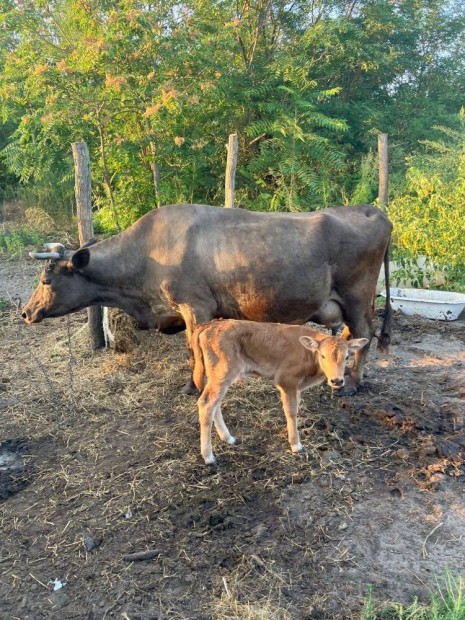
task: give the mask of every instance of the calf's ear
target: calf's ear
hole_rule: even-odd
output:
[[[360,349],[364,346],[369,342],[367,338],[358,338],[360,339],[356,339],[350,340],[348,342],[348,346],[349,350],[355,351]]]
[[[301,344],[306,348],[310,350],[317,350],[319,347],[318,341],[308,336],[301,336],[299,339]]]
[[[75,252],[71,258],[71,264],[73,268],[77,270],[81,270],[85,268],[89,264],[90,256],[90,251],[86,248],[81,248]]]

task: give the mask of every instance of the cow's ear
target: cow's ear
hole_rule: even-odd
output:
[[[90,256],[90,251],[86,248],[81,248],[75,252],[71,258],[71,263],[72,267],[76,270],[81,270],[85,268],[89,264]]]
[[[310,350],[317,350],[319,347],[319,342],[314,339],[308,336],[301,336],[299,339],[301,344],[306,348]]]

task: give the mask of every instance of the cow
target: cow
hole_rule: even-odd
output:
[[[34,258],[48,259],[39,284],[21,313],[27,323],[37,323],[46,318],[62,316],[92,305],[115,306],[129,314],[142,326],[168,333],[186,329],[189,348],[195,327],[216,318],[228,318],[291,324],[304,324],[315,317],[322,322],[344,319],[344,338],[367,338],[370,342],[375,332],[373,324],[374,302],[377,279],[384,259],[387,292],[389,292],[388,253],[392,225],[383,211],[371,205],[333,207],[309,213],[261,212],[193,204],[166,205],[147,213],[126,230],[113,237],[74,251],[67,250],[62,244],[48,244],[45,252],[31,254]],[[354,365],[346,385],[347,392],[354,392],[361,381],[368,345],[356,352]],[[386,348],[389,342],[391,320],[390,301],[387,295],[383,324],[378,339],[379,348]],[[191,380],[186,391],[194,387]]]
[[[201,394],[198,400],[198,405],[201,439],[201,454],[206,464],[216,464],[216,459],[212,451],[211,430],[213,422],[220,438],[229,444],[233,444],[237,441],[230,433],[224,421],[221,410],[221,402],[228,388],[236,381],[250,374],[256,374],[273,380],[280,394],[287,423],[288,437],[292,452],[296,453],[302,450],[297,427],[297,417],[301,391],[310,387],[318,385],[326,379],[329,386],[334,390],[342,389],[345,382],[344,373],[349,352],[355,352],[369,343],[367,338],[347,340],[341,337],[327,335],[306,326],[261,323],[239,320],[215,320],[197,328],[193,335],[192,344],[194,356],[194,383]]]

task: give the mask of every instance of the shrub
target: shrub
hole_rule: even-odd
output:
[[[28,227],[35,231],[39,233],[47,234],[53,232],[56,228],[55,223],[51,216],[42,209],[40,208],[28,208],[25,212],[25,217]]]
[[[445,271],[449,284],[456,282],[465,284],[465,219],[463,215],[465,211],[465,116],[460,114],[460,131],[441,128],[447,137],[446,141],[425,143],[427,151],[422,157],[409,160],[406,194],[395,199],[389,206],[389,214],[394,226],[393,240],[395,245],[407,259],[423,255],[433,264]]]

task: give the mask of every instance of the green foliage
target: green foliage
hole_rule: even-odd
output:
[[[351,202],[355,204],[371,203],[376,199],[378,187],[377,163],[377,159],[374,153],[371,150],[366,156],[362,157],[360,165],[360,172],[357,178],[353,192]]]
[[[91,152],[94,199],[98,224],[112,230],[122,229],[146,211],[161,204],[182,201],[222,204],[224,197],[225,144],[229,133],[238,132],[240,147],[236,185],[238,206],[256,209],[308,210],[335,203],[373,200],[376,195],[375,160],[372,154],[378,131],[389,132],[394,193],[402,188],[406,157],[417,154],[419,140],[437,141],[442,131],[435,126],[449,127],[462,102],[465,64],[462,52],[465,19],[459,0],[407,0],[400,2],[298,0],[291,4],[278,0],[257,1],[207,0],[173,1],[149,4],[136,0],[78,3],[67,0],[22,3],[0,0],[0,117],[0,188],[13,187],[56,219],[56,211],[72,216],[73,172],[70,143],[85,139]]]
[[[407,174],[407,193],[393,201],[389,208],[389,215],[394,225],[394,243],[408,259],[421,255],[426,256],[430,262],[441,268],[446,268],[446,276],[465,283],[465,219],[463,215],[465,211],[465,117],[463,113],[459,116],[459,129],[453,130],[441,127],[437,129],[447,137],[440,141],[430,141],[424,144],[425,150],[423,154],[410,159]]]
[[[447,571],[445,579],[445,585],[439,588],[439,594],[431,596],[431,601],[429,605],[422,605],[416,600],[407,606],[398,603],[394,603],[386,606],[377,606],[374,601],[371,590],[369,592],[360,616],[360,620],[462,620],[465,616],[465,583],[462,577],[459,576],[455,577]]]
[[[405,281],[415,288],[425,288],[427,280],[427,275],[426,268],[434,269],[434,265],[427,265],[419,266],[416,258],[395,249],[391,252],[392,258],[398,267],[395,272],[391,274],[391,284],[401,286]]]
[[[32,229],[26,226],[23,226],[18,228],[9,230],[8,229],[0,230],[0,252],[5,252],[12,256],[23,254],[26,248],[33,245],[38,245],[44,242],[43,235],[39,232]]]

